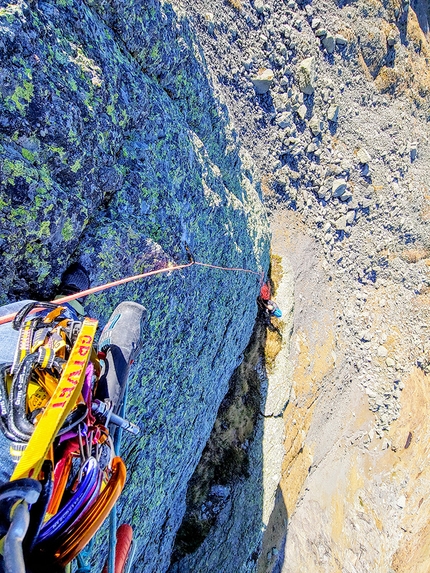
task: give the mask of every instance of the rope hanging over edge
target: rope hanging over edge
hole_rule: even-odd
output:
[[[219,270],[240,272],[244,272],[256,275],[260,277],[260,283],[264,282],[264,271],[259,272],[244,268],[219,266],[201,262],[195,260],[191,253],[189,254],[190,262],[185,264],[167,267],[127,277],[108,283],[103,284],[86,290],[53,300],[52,303],[57,304],[67,303],[73,300],[93,294],[134,281],[144,278],[164,273],[181,270],[195,265]],[[0,325],[10,322],[14,319],[17,313],[13,313],[0,317]]]

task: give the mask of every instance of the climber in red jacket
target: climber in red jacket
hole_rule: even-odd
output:
[[[269,320],[273,316],[277,318],[282,318],[282,312],[274,301],[270,299],[271,293],[269,284],[266,283],[262,285],[259,296],[257,298],[257,304],[260,309]]]

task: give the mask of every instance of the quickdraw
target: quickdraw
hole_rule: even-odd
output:
[[[49,402],[31,436],[29,443],[22,456],[11,478],[12,480],[24,477],[37,477],[43,462],[53,441],[70,411],[75,406],[83,385],[86,368],[91,351],[97,325],[97,321],[90,319],[85,319],[83,323],[82,328],[74,345],[57,386]],[[27,397],[18,394],[20,399],[19,404]],[[18,401],[13,403],[13,407],[18,405]],[[16,408],[12,407],[12,411]]]

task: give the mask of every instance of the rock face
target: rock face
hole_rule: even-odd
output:
[[[238,415],[233,429],[218,407],[252,330],[258,286],[254,276],[197,268],[115,290],[89,300],[90,313],[105,317],[123,297],[144,302],[150,313],[146,344],[130,397],[130,419],[141,421],[142,439],[124,446],[131,475],[120,511],[138,532],[138,573],[230,573],[428,571],[428,451],[430,275],[429,125],[428,12],[427,2],[324,2],[212,0],[183,1],[175,8],[167,2],[58,0],[54,2],[0,4],[0,52],[2,263],[10,271],[1,277],[3,302],[24,296],[51,296],[58,273],[76,257],[89,267],[95,283],[186,259],[185,241],[199,260],[252,269],[267,268],[267,229],[250,156],[259,170],[273,235],[272,252],[280,258],[283,271],[277,295],[283,309],[282,342],[271,372],[263,359],[248,363],[261,393],[253,433]],[[211,524],[186,556],[177,547],[171,564],[173,541],[185,514],[186,489],[203,473],[194,470],[212,428],[234,454],[228,461],[249,459],[233,477],[211,480],[197,514]],[[243,395],[225,396],[243,413],[254,399],[243,379]],[[263,69],[270,72],[256,91],[255,81]]]
[[[184,511],[186,486],[214,424],[216,413],[253,328],[260,271],[268,267],[268,229],[250,156],[241,150],[226,107],[214,87],[203,56],[186,19],[180,18],[169,4],[154,2],[67,2],[0,3],[0,153],[1,263],[9,271],[0,277],[2,303],[25,297],[52,297],[61,272],[71,261],[79,259],[90,271],[93,285],[187,260],[184,244],[188,244],[197,260],[223,266],[248,268],[258,274],[222,271],[199,267],[119,288],[87,299],[87,311],[105,323],[117,302],[128,298],[145,304],[149,315],[144,351],[132,377],[128,416],[141,427],[141,439],[125,441],[123,449],[128,468],[128,484],[119,506],[120,518],[134,526],[137,543],[136,571],[166,571],[171,548]],[[96,568],[100,569],[106,552],[95,550]],[[106,544],[102,535],[97,544]]]
[[[240,207],[253,180],[245,159],[240,158],[235,135],[228,123],[225,106],[213,97],[211,84],[187,26],[178,22],[172,8],[163,10],[156,2],[151,9],[136,4],[108,7],[97,3],[97,10],[78,4],[62,8],[55,4],[41,3],[31,9],[24,3],[2,8],[2,32],[0,48],[2,56],[1,88],[2,166],[2,256],[11,271],[2,281],[3,300],[33,291],[40,295],[52,292],[53,279],[66,267],[68,257],[87,235],[91,235],[92,258],[97,278],[111,276],[117,266],[122,274],[144,263],[135,261],[149,248],[142,248],[141,236],[156,241],[171,256],[181,253],[181,241],[188,240],[192,249],[205,219],[198,220],[190,214],[195,196],[200,194],[208,212],[227,206],[244,214]],[[214,230],[220,256],[229,241],[229,232]],[[129,252],[128,260],[118,266],[115,240]]]

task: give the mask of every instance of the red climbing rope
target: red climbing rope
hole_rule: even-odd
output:
[[[260,282],[262,283],[264,279],[264,271],[259,272],[243,268],[219,266],[192,260],[189,263],[185,264],[167,267],[132,276],[126,277],[113,282],[107,283],[76,293],[64,297],[58,298],[51,302],[58,304],[66,303],[79,298],[118,286],[137,280],[148,277],[164,273],[181,270],[196,265],[220,270],[229,271],[244,272],[256,275],[260,277]],[[10,322],[14,319],[17,313],[13,313],[0,317],[0,325]]]
[[[232,267],[226,267],[209,264],[196,261],[193,261],[192,265],[193,264],[205,267],[222,270],[229,271],[236,271],[250,273],[264,278],[264,272],[259,272],[248,269]]]

